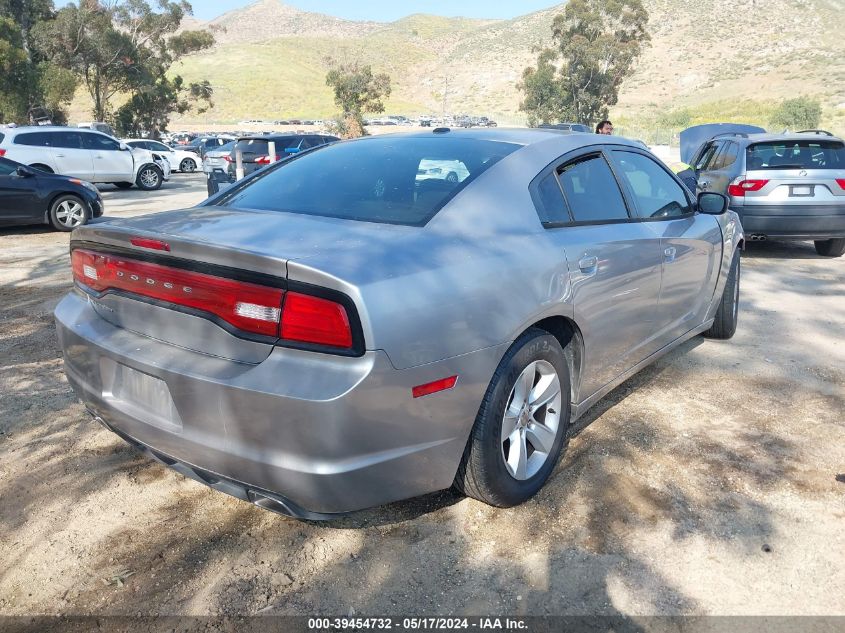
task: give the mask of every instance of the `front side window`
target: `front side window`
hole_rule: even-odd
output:
[[[470,182],[520,146],[508,143],[450,138],[446,136],[395,138],[385,136],[328,145],[310,152],[303,153],[270,168],[243,187],[220,199],[216,204],[238,208],[278,211],[372,222],[414,225],[423,225]],[[421,177],[420,171],[436,165],[454,167],[454,171],[439,172],[446,177]],[[461,168],[465,170],[456,180],[447,177]]]
[[[115,140],[104,135],[98,134],[82,133],[84,144],[86,149],[100,151],[119,151],[120,147],[119,143]]]
[[[17,166],[16,164],[4,158],[0,158],[0,176],[8,176],[16,172]]]
[[[692,207],[682,187],[653,159],[638,153],[623,151],[614,151],[614,156],[619,164],[621,177],[628,185],[635,200],[640,217],[648,218],[667,218],[681,216],[692,212]]]
[[[560,183],[575,222],[600,222],[629,219],[625,203],[616,180],[605,159],[600,155],[593,155],[565,165],[559,171]]]

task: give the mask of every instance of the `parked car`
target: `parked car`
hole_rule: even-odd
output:
[[[715,191],[729,195],[731,207],[740,217],[745,231],[751,240],[764,240],[770,238],[793,240],[813,240],[817,253],[824,256],[837,257],[845,255],[845,145],[842,140],[826,132],[810,131],[803,133],[769,134],[721,131],[701,145],[691,158],[682,154],[682,160],[694,169],[698,191]]]
[[[242,159],[244,175],[248,175],[260,168],[270,164],[269,143],[274,141],[277,161],[293,154],[339,140],[338,137],[320,134],[272,134],[244,136],[238,139],[227,162],[227,169],[231,179],[235,179],[236,163],[235,155],[238,150],[242,153]]]
[[[111,183],[124,189],[135,185],[144,190],[157,190],[170,175],[170,166],[166,160],[145,149],[133,148],[105,134],[91,130],[64,127],[41,126],[33,127],[6,128],[0,135],[0,155],[47,173],[56,173],[95,183]]]
[[[228,143],[210,151],[206,152],[203,162],[203,171],[207,174],[217,170],[227,171],[231,153],[237,142],[233,140]]]
[[[89,129],[97,131],[106,134],[110,136],[115,137],[115,133],[113,128],[108,124],[104,122],[82,122],[77,124],[77,127],[83,129]]]
[[[188,173],[196,171],[200,162],[196,154],[177,148],[172,148],[159,141],[154,140],[136,139],[122,139],[126,144],[133,148],[145,149],[162,156],[167,159],[173,171],[178,171]]]
[[[458,160],[440,160],[426,159],[420,161],[417,172],[416,182],[428,179],[441,179],[452,183],[461,182],[469,176],[469,172],[464,164]]]
[[[0,226],[35,224],[48,224],[59,231],[69,231],[103,214],[103,203],[100,193],[94,185],[80,179],[45,173],[6,158],[0,158]]]
[[[194,139],[181,149],[198,155],[200,159],[204,158],[206,152],[220,147],[231,141],[236,139],[230,136],[202,136]]]
[[[468,495],[497,506],[511,506],[532,497],[550,476],[578,418],[609,391],[649,363],[697,334],[730,339],[737,325],[742,227],[723,194],[704,192],[696,199],[654,155],[623,138],[560,134],[555,131],[483,129],[376,136],[333,144],[277,163],[192,208],[76,229],[70,245],[76,288],[57,305],[56,319],[68,380],[95,417],[122,438],[181,473],[264,508],[299,517],[323,518],[456,485]],[[460,161],[470,174],[461,182],[416,178],[420,163],[431,159]]]

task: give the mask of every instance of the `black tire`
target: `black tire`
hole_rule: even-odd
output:
[[[29,166],[37,170],[47,173],[54,173],[54,171],[48,166],[41,164],[33,164]]]
[[[712,326],[703,333],[705,337],[724,340],[732,338],[735,333],[738,321],[740,277],[741,270],[739,249],[734,255],[724,290]]]
[[[121,189],[128,189],[132,187],[134,183],[128,182],[118,182],[113,184],[117,187]]]
[[[454,481],[454,486],[466,495],[493,506],[508,507],[522,503],[534,495],[545,483],[553,471],[568,439],[567,429],[570,421],[570,379],[564,353],[557,339],[544,330],[532,327],[517,339],[502,359],[492,378],[478,413]],[[555,438],[548,456],[540,469],[530,478],[520,480],[511,475],[506,465],[501,436],[504,414],[516,382],[524,369],[537,360],[547,361],[553,366],[559,379],[561,392],[560,416]]]
[[[68,232],[79,226],[86,224],[90,219],[91,215],[91,211],[87,203],[77,195],[67,194],[56,198],[51,205],[48,216],[51,226],[58,231]]]
[[[815,250],[820,255],[828,257],[839,257],[845,254],[845,238],[834,238],[836,239],[820,240],[814,241]]]
[[[143,165],[139,171],[136,180],[136,184],[138,188],[147,191],[157,190],[161,188],[163,181],[163,174],[160,168],[151,164]]]
[[[197,164],[195,160],[188,158],[184,158],[180,164],[180,171],[187,173],[193,173],[197,168]]]

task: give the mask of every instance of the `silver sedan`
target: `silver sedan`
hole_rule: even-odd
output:
[[[122,438],[188,477],[262,507],[296,517],[322,518],[450,487],[496,506],[512,506],[532,497],[550,476],[578,418],[612,388],[661,355],[696,334],[731,338],[737,325],[742,227],[722,194],[702,193],[697,199],[641,145],[621,138],[543,130],[437,130],[378,136],[314,149],[258,172],[194,208],[76,228],[70,241],[75,288],[55,309],[68,380],[96,418]],[[454,164],[461,178],[428,178],[426,165]]]

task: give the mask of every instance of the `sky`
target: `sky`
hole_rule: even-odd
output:
[[[347,19],[389,22],[413,13],[425,13],[449,17],[458,16],[468,17],[505,19],[514,17],[559,4],[553,0],[472,0],[368,0],[364,2],[354,2],[347,0],[285,0],[285,4],[307,11],[322,13]],[[230,10],[249,5],[254,0],[190,0],[193,7],[195,17],[201,20],[210,20]],[[69,0],[55,0],[55,5],[59,7],[69,4]]]

